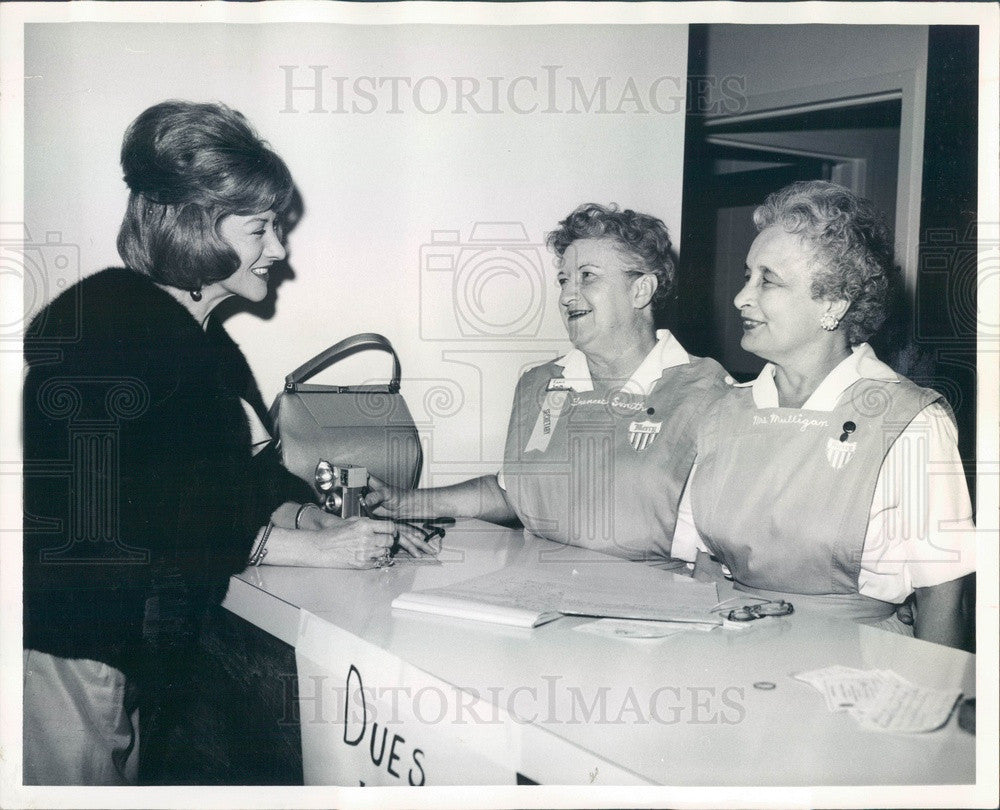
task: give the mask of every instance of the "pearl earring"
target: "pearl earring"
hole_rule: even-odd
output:
[[[822,329],[832,332],[838,328],[839,323],[839,319],[828,313],[820,317],[820,325]]]

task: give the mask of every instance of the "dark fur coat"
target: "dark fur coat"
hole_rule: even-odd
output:
[[[145,277],[127,269],[108,269],[89,277],[63,293],[35,318],[24,339],[28,371],[24,391],[24,646],[63,657],[92,659],[111,664],[154,695],[192,644],[203,609],[223,599],[230,576],[244,568],[256,533],[282,501],[310,499],[309,487],[282,468],[273,449],[251,456],[249,427],[239,397],[249,402],[267,423],[266,412],[244,356],[217,322],[204,331],[180,304]]]

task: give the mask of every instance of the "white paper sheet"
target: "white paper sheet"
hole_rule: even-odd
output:
[[[554,613],[630,619],[721,624],[721,619],[711,611],[718,599],[716,584],[699,582],[642,565],[623,561],[588,568],[526,567],[508,568],[448,586],[403,595],[393,602],[393,608],[429,611],[433,605],[440,614],[471,618],[489,619],[489,615],[498,608],[529,612],[539,617]]]
[[[935,730],[946,723],[955,704],[961,696],[961,690],[938,690],[914,684],[890,670],[858,670],[839,665],[798,674],[794,677],[811,685],[823,694],[830,712],[846,711],[862,726],[870,730],[899,733],[921,733]]]
[[[558,618],[563,614],[556,612],[549,612],[478,602],[463,598],[454,598],[439,594],[432,594],[417,592],[410,592],[397,597],[392,603],[391,608],[435,615],[489,622],[508,626],[530,628]]]

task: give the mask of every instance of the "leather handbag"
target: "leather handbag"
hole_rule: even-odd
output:
[[[285,466],[315,489],[315,469],[321,458],[334,464],[364,466],[372,474],[393,486],[409,489],[417,486],[422,463],[422,449],[415,423],[400,391],[401,367],[399,359],[391,344],[383,335],[363,332],[342,340],[298,367],[286,377],[284,389],[276,398],[269,413],[277,432],[278,448]],[[393,357],[392,379],[387,385],[338,386],[311,384],[305,382],[320,371],[354,353],[372,349],[385,351]]]

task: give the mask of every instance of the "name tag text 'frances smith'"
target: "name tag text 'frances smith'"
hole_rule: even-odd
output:
[[[829,427],[829,419],[814,419],[803,416],[799,414],[781,414],[773,413],[765,416],[753,415],[753,426],[766,425],[798,425],[801,432],[811,428],[824,428]]]
[[[571,407],[586,405],[609,405],[613,408],[634,411],[643,411],[647,409],[644,401],[637,401],[623,398],[619,394],[615,394],[610,397],[596,397],[598,396],[586,397],[573,394],[570,400]]]

